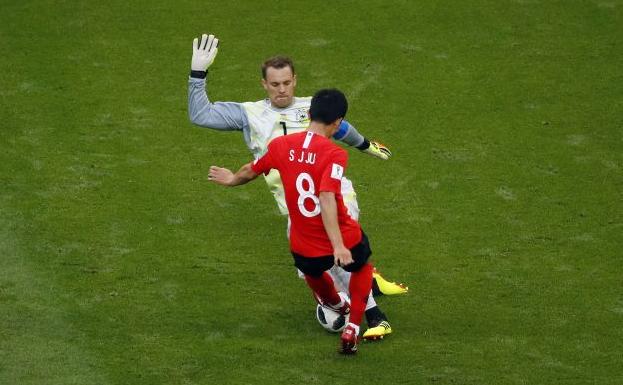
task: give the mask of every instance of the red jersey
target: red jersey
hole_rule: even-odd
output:
[[[290,247],[292,251],[306,257],[315,257],[333,255],[333,248],[323,225],[319,197],[321,191],[331,192],[335,193],[339,226],[345,246],[350,249],[360,242],[362,235],[359,223],[349,216],[344,204],[341,192],[341,180],[345,171],[348,157],[347,152],[322,135],[307,131],[279,137],[271,141],[266,154],[254,162],[252,168],[255,173],[268,173],[272,168],[279,171],[284,188],[286,202],[291,222],[290,235]]]

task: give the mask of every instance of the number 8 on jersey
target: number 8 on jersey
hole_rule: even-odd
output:
[[[303,216],[310,218],[316,216],[321,213],[320,207],[320,203],[319,199],[315,194],[315,188],[312,176],[304,172],[299,174],[296,180],[296,188],[299,194],[298,201],[297,201],[299,210]],[[313,211],[308,210],[305,206],[305,201],[310,198],[314,205]],[[303,185],[304,180],[308,185],[308,189],[306,190]]]

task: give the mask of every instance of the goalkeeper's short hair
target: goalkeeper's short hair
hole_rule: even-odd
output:
[[[271,67],[277,69],[285,68],[286,67],[290,67],[292,73],[294,76],[295,72],[294,65],[292,59],[286,56],[277,55],[268,59],[263,63],[261,68],[262,78],[266,80],[266,73],[268,68]]]

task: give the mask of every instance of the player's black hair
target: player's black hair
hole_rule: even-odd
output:
[[[322,89],[315,94],[312,99],[309,114],[311,120],[326,124],[330,124],[341,118],[344,118],[348,109],[348,103],[344,94],[340,91],[336,89]]]

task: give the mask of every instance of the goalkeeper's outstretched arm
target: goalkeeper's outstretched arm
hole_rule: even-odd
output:
[[[359,133],[356,128],[347,121],[343,120],[333,138],[349,145],[355,147],[363,152],[375,157],[385,160],[389,159],[392,155],[392,154],[388,147],[378,142],[369,140]]]
[[[248,120],[240,103],[230,102],[220,102],[212,103],[208,98],[206,88],[208,69],[213,62],[218,52],[219,39],[212,35],[203,34],[201,39],[195,38],[193,41],[193,53],[191,63],[191,69],[188,86],[188,111],[191,122],[200,126],[220,130],[244,130],[248,125]]]

